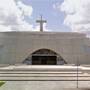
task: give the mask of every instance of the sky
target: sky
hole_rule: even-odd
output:
[[[40,15],[44,16],[43,17],[43,19],[47,20],[47,23],[42,27],[44,27],[44,31],[62,32],[76,32],[90,34],[90,0],[0,0],[0,30],[1,32],[6,31],[39,31],[39,24],[36,23],[36,20],[39,19],[40,19]]]
[[[40,15],[44,16],[43,17],[43,19],[47,20],[47,28],[52,30],[53,31],[70,31],[70,28],[69,30],[67,26],[63,24],[64,18],[65,17],[64,13],[61,12],[61,13],[57,10],[55,10],[54,5],[55,4],[59,3],[60,4],[64,1],[62,0],[29,0],[25,1],[27,0],[21,0],[26,4],[28,4],[32,6],[33,7],[33,11],[32,16],[33,17],[32,21],[34,25],[36,25],[35,21],[40,18]]]

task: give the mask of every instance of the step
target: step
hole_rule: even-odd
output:
[[[76,78],[77,74],[0,74],[0,77],[7,76],[31,76],[29,77],[33,76],[31,77],[38,76],[45,76],[52,77],[50,76],[59,77],[74,77],[75,76]],[[90,77],[90,75],[86,74],[88,75],[80,74],[78,74],[78,76],[85,77]]]
[[[0,80],[11,81],[11,80],[14,81],[77,81],[77,77],[0,77]],[[89,78],[85,77],[78,77],[78,81],[90,81],[90,76]]]
[[[66,72],[64,71],[65,72],[59,71],[60,72],[54,71],[55,72],[49,71],[0,71],[0,74],[77,74],[77,72]],[[82,72],[78,72],[78,74],[82,74]]]

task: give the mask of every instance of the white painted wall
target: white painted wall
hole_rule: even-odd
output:
[[[90,61],[87,61],[87,57],[85,52],[84,51],[84,44],[86,43],[85,40],[86,38],[84,34],[74,33],[62,33],[56,32],[58,33],[54,32],[2,32],[4,33],[0,33],[1,36],[0,41],[4,41],[2,42],[5,48],[6,52],[2,52],[5,56],[4,60],[2,60],[4,64],[5,63],[13,64],[18,63],[22,63],[24,59],[28,57],[30,54],[39,49],[45,48],[46,49],[50,49],[54,51],[64,58],[66,62],[69,62],[67,63],[72,64],[77,62],[78,59],[79,61],[79,62],[83,64],[90,63]]]

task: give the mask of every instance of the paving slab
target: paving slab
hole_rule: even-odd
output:
[[[78,84],[78,89],[77,88],[77,82],[75,81],[7,81],[0,89],[0,90],[90,90],[89,87],[90,89],[90,81],[82,81],[81,83],[81,80]]]

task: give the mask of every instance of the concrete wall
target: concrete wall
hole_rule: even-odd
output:
[[[90,63],[89,59],[86,63],[86,56],[83,46],[84,48],[85,39],[86,39],[84,34],[72,33],[61,33],[57,32],[59,33],[51,32],[2,32],[4,33],[0,33],[0,46],[1,44],[0,53],[0,63],[8,63],[10,64],[21,63],[23,62],[25,58],[27,58],[30,54],[39,49],[50,49],[54,51],[60,55],[60,56],[64,58],[64,59],[67,63],[72,64],[77,62],[78,59],[80,61],[78,62],[83,64]]]

